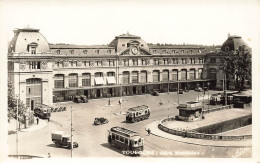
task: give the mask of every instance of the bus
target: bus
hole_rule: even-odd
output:
[[[47,105],[38,103],[38,105],[37,103],[34,109],[34,114],[35,116],[43,119],[47,119],[50,118],[51,114],[51,107]]]
[[[126,115],[126,122],[133,122],[131,123],[137,122],[142,120],[147,119],[150,117],[150,109],[149,107],[145,105],[140,105],[142,106],[132,107],[134,108],[129,108]]]
[[[144,140],[137,132],[129,130],[125,128],[116,126],[117,127],[113,127],[109,130],[108,131],[108,143],[109,143],[118,147],[124,150],[126,154],[140,155],[143,150],[144,146]]]

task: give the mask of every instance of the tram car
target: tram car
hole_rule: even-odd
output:
[[[147,119],[150,117],[150,109],[149,107],[145,105],[140,105],[142,106],[132,107],[134,108],[129,108],[126,114],[126,122],[133,122],[131,123],[137,122],[142,120]]]
[[[118,147],[126,151],[126,153],[134,155],[140,155],[143,150],[144,146],[144,140],[137,132],[121,127],[115,126],[117,127],[113,127],[109,130],[108,131],[108,143],[109,143]]]
[[[210,105],[221,105],[219,104],[224,105],[225,103],[225,97],[224,93],[215,93],[217,94],[212,94],[210,100]],[[232,104],[233,104],[234,100],[233,99],[235,94],[237,94],[237,92],[226,92],[227,96],[227,105]]]
[[[51,117],[51,107],[47,105],[39,103],[37,103],[34,109],[34,114],[35,116],[40,118],[43,119],[47,119]]]

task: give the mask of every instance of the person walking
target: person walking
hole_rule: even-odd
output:
[[[37,124],[38,126],[39,123],[39,118],[38,117],[36,118]]]
[[[50,117],[47,118],[48,122],[50,121]]]
[[[51,158],[51,156],[49,152],[48,154],[48,158]]]
[[[148,129],[148,135],[152,134],[151,133],[151,131],[149,127]]]

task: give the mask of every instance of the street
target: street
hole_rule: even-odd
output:
[[[236,157],[251,157],[252,153],[251,148],[217,147],[194,145],[170,140],[152,135],[148,135],[146,131],[146,125],[154,121],[163,119],[168,116],[178,115],[178,109],[176,109],[178,101],[178,96],[175,91],[168,93],[160,93],[160,96],[143,95],[131,96],[123,96],[122,110],[118,102],[120,97],[111,98],[111,106],[105,106],[109,103],[107,98],[89,100],[89,103],[81,103],[79,104],[70,102],[54,104],[57,106],[67,106],[67,111],[52,113],[48,126],[39,130],[30,132],[19,132],[19,154],[36,155],[36,156],[47,157],[48,152],[53,157],[71,157],[71,150],[63,148],[57,148],[51,139],[51,133],[54,131],[64,131],[70,134],[71,126],[71,109],[73,110],[72,115],[73,123],[73,141],[79,142],[79,147],[73,150],[73,157],[81,158],[82,157],[119,157],[130,156],[122,152],[122,150],[114,146],[111,146],[107,141],[107,130],[115,126],[119,126],[138,132],[144,139],[144,153],[139,157],[191,157],[224,158],[235,157],[236,153],[244,149],[247,151]],[[137,106],[138,105],[148,105],[151,109],[151,115],[149,119],[134,123],[125,123],[125,112],[131,107]],[[199,92],[191,91],[189,93],[179,94],[180,102],[196,100]],[[8,135],[9,154],[15,154],[16,150],[15,146],[16,140],[16,134]],[[104,117],[108,119],[109,123],[97,126],[93,125],[94,119],[96,117]],[[204,94],[200,92],[200,100]],[[205,109],[207,106],[207,101],[205,98]],[[159,105],[160,100],[165,104]],[[210,94],[215,93],[214,91],[210,91]],[[46,120],[40,120],[40,122]]]

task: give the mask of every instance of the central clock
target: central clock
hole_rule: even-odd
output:
[[[137,54],[138,52],[138,51],[137,47],[134,47],[131,49],[133,54]]]

